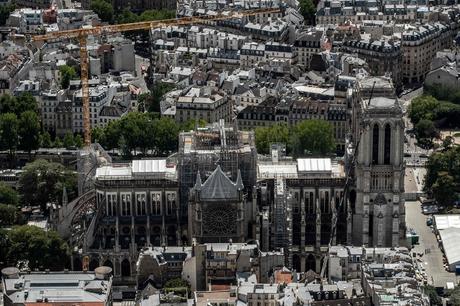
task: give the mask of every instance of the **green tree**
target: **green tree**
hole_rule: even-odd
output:
[[[431,140],[436,137],[437,137],[438,133],[438,132],[432,120],[423,119],[419,121],[418,121],[415,126],[415,133],[417,137],[417,139],[427,139]]]
[[[94,127],[91,132],[92,143],[98,143],[103,144],[104,138],[104,128],[98,127]]]
[[[156,119],[153,125],[155,138],[155,147],[158,155],[167,155],[177,150],[178,146],[179,127],[174,120],[170,118],[163,117],[159,119]]]
[[[96,13],[103,22],[112,22],[114,14],[114,9],[112,5],[108,2],[104,0],[92,0],[90,8]]]
[[[428,296],[430,301],[431,305],[435,306],[436,305],[442,305],[442,301],[437,292],[435,287],[434,287],[430,285],[427,285],[423,287],[423,289],[424,293]]]
[[[332,125],[328,122],[324,120],[315,120],[306,120],[301,122],[294,127],[291,136],[291,144],[293,152],[298,156],[313,155],[319,155],[323,156],[334,152],[336,148],[335,145],[334,130]]]
[[[75,67],[67,66],[69,65],[64,65],[59,67],[60,77],[61,75],[61,80],[60,85],[61,83],[61,88],[66,89],[68,88],[70,84],[70,80],[76,79],[77,78],[77,74],[74,68]]]
[[[0,113],[16,113],[17,111],[16,106],[17,102],[15,97],[8,94],[4,94],[0,96]]]
[[[65,267],[69,259],[69,250],[67,245],[59,236],[56,231],[45,231],[35,226],[24,225],[15,227],[7,233],[8,239],[10,242],[8,249],[8,257],[11,262],[17,263],[20,261],[27,261],[30,269],[40,268],[41,269],[49,269],[55,271],[60,271]]]
[[[442,151],[445,152],[452,148],[455,142],[454,138],[451,136],[447,136],[443,139],[442,144]]]
[[[449,171],[449,165],[450,161],[447,159],[449,158],[447,153],[436,152],[430,156],[426,165],[427,173],[425,177],[425,182],[424,189],[426,192],[430,192],[433,185],[436,181],[439,173],[445,171]]]
[[[56,136],[54,141],[53,146],[56,148],[61,148],[63,147],[63,143],[61,139],[59,138],[61,137]]]
[[[108,150],[110,150],[118,148],[119,140],[121,136],[121,120],[115,120],[117,121],[112,121],[108,123],[108,124],[105,128],[102,134],[102,137],[100,141],[104,148]]]
[[[450,305],[460,305],[460,286],[456,286],[453,290],[450,290],[447,294],[449,298]]]
[[[147,10],[141,13],[140,18],[139,16],[140,21],[151,21],[167,19],[172,19],[176,17],[176,12],[173,10],[168,10],[162,9],[160,10]]]
[[[277,124],[270,127],[263,127],[255,129],[255,142],[258,153],[263,154],[270,154],[270,145],[273,143],[283,143],[287,146],[289,145],[290,133],[288,126],[281,124],[279,125]]]
[[[51,148],[53,146],[51,138],[51,135],[46,131],[40,134],[40,146],[44,148]]]
[[[18,145],[18,121],[17,116],[13,113],[0,114],[0,144],[2,148],[9,151],[10,160],[13,157]]]
[[[191,119],[185,122],[180,125],[180,131],[190,131],[195,129],[195,127],[201,127],[201,128],[205,127],[207,123],[205,120],[201,119],[197,120],[195,119]]]
[[[19,204],[19,200],[18,193],[14,189],[2,182],[0,182],[0,203],[10,205],[16,206]]]
[[[440,104],[438,100],[431,96],[421,96],[413,99],[408,109],[408,115],[414,125],[416,125],[420,120],[425,119],[433,121],[434,117],[433,113],[435,109],[439,107]]]
[[[15,9],[15,5],[13,4],[8,4],[4,5],[1,5],[0,8],[0,26],[5,26],[6,24],[6,22],[12,11],[13,12]]]
[[[315,25],[315,21],[316,7],[312,0],[300,0],[300,12],[304,18],[306,23],[311,25]]]
[[[160,103],[163,98],[164,95],[175,88],[173,85],[166,83],[159,83],[154,86],[154,87],[151,93],[145,93],[140,95],[139,97],[145,108],[148,112],[156,113],[160,113]]]
[[[0,96],[0,113],[4,114],[5,113],[14,113],[18,118],[24,112],[28,111],[32,111],[38,114],[38,103],[36,99],[29,92],[25,92],[16,97],[12,96],[8,94],[4,94]]]
[[[17,209],[17,207],[11,205],[1,204],[0,205],[0,226],[10,226],[16,223]]]
[[[72,133],[71,132],[67,132],[63,140],[63,144],[65,148],[70,148],[74,146],[74,138]]]
[[[123,9],[120,14],[117,15],[116,20],[118,24],[129,23],[133,23],[138,22],[140,21],[140,17],[136,14],[132,12],[128,9]]]
[[[39,205],[45,211],[47,203],[61,203],[63,188],[66,187],[69,199],[70,201],[76,196],[77,192],[76,188],[77,184],[76,179],[76,173],[66,169],[62,164],[50,162],[43,160],[37,160],[26,165],[23,169],[18,182],[21,199],[24,205]]]
[[[77,134],[74,138],[74,145],[78,148],[82,148],[84,143],[83,140],[82,136],[79,134]]]
[[[453,202],[455,199],[455,195],[456,185],[453,177],[446,172],[440,172],[435,182],[432,187],[433,195],[436,200],[437,200],[438,204],[444,207],[447,207],[453,204]]]
[[[19,147],[23,150],[27,151],[30,156],[32,150],[38,150],[40,143],[40,124],[38,114],[32,111],[26,111],[21,114],[19,121]]]
[[[152,123],[149,116],[145,114],[137,112],[130,112],[120,120],[121,134],[124,138],[127,150],[137,152],[135,151],[139,148],[144,154],[149,148],[153,148],[154,144],[150,141],[155,133],[153,130]]]
[[[0,268],[10,266],[10,259],[8,256],[8,254],[10,246],[10,242],[7,234],[7,230],[1,229],[0,227]]]
[[[19,96],[15,98],[15,107],[14,112],[18,118],[19,118],[22,113],[27,111],[31,111],[37,113],[38,115],[38,103],[34,96],[33,97],[31,93],[27,92],[20,94]]]

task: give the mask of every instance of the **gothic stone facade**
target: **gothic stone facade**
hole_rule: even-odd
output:
[[[404,221],[405,217],[404,200],[404,173],[403,148],[404,126],[402,110],[396,98],[375,97],[368,99],[362,99],[360,103],[356,105],[353,111],[354,129],[354,139],[360,139],[356,154],[356,163],[354,171],[355,189],[351,191],[350,197],[353,214],[353,245],[361,245],[379,247],[385,247],[398,246],[400,241],[404,236],[405,230]]]
[[[248,234],[248,225],[251,218],[252,220],[250,205],[253,203],[246,203],[244,193],[244,187],[239,170],[236,182],[234,184],[222,170],[219,165],[215,170],[207,179],[203,184],[199,172],[197,175],[196,183],[190,194],[190,198],[188,218],[189,233],[190,239],[195,239],[199,243],[205,243],[228,242],[230,241],[242,243],[247,241],[250,237]]]

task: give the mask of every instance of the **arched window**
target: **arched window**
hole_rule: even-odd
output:
[[[379,148],[379,127],[376,123],[373,128],[373,132],[372,149],[372,164],[378,164]]]
[[[390,124],[386,124],[385,129],[384,151],[384,164],[390,164],[391,146],[391,128]]]
[[[129,260],[125,259],[121,262],[121,273],[122,277],[127,277],[131,276],[131,271],[130,264]]]
[[[299,255],[295,254],[293,256],[293,267],[295,270],[300,272],[301,270],[301,259]]]
[[[316,261],[315,257],[311,254],[309,254],[306,259],[305,271],[310,271],[308,270],[316,271]]]

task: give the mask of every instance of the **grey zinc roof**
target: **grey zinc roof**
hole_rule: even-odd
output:
[[[224,173],[219,165],[215,170],[208,178],[201,187],[201,191],[200,196],[201,199],[213,201],[233,199],[238,199],[238,192],[237,187]]]
[[[383,97],[375,97],[370,100],[369,107],[372,108],[392,108],[396,106],[396,101],[397,100]]]

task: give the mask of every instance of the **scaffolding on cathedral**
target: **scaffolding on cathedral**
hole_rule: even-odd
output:
[[[273,227],[274,231],[271,236],[272,238],[272,244],[274,248],[280,250],[282,249],[285,254],[286,261],[285,263],[287,267],[292,267],[292,255],[291,251],[292,243],[292,216],[291,214],[292,210],[290,198],[291,196],[287,190],[284,178],[279,177],[274,180],[274,196],[273,219]]]
[[[252,189],[256,182],[256,169],[257,155],[255,144],[254,133],[251,131],[239,131],[234,125],[227,125],[222,119],[220,121],[202,128],[198,127],[193,131],[181,133],[179,137],[179,150],[177,158],[178,173],[179,181],[181,182],[180,191],[181,215],[185,217],[187,212],[188,194],[189,189],[192,188],[196,180],[196,176],[199,171],[203,181],[220,165],[222,169],[225,173],[232,181],[236,181],[239,169],[240,170],[246,192],[251,193]]]
[[[97,168],[102,165],[110,164],[113,160],[111,158],[99,143],[95,143],[78,151],[77,160],[78,186],[78,193],[80,196],[84,194],[93,188],[93,182],[96,171]]]

